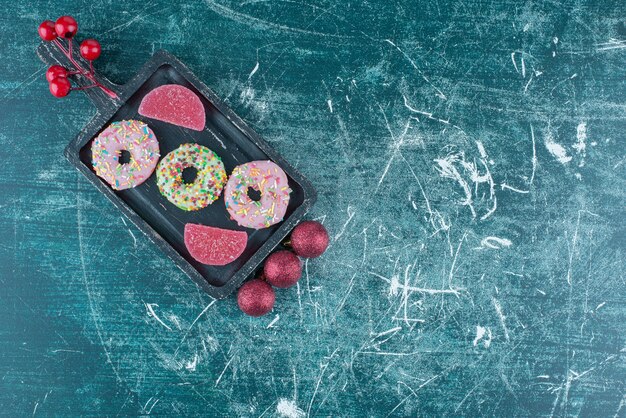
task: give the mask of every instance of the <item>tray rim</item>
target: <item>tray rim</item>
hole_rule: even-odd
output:
[[[120,100],[111,100],[112,104],[102,103],[96,114],[82,129],[77,136],[65,147],[64,156],[79,171],[102,193],[181,270],[212,297],[222,299],[228,296],[256,270],[262,262],[282,241],[310,209],[317,199],[317,193],[311,182],[281,156],[255,131],[251,128],[205,84],[193,74],[189,68],[173,55],[165,50],[157,50],[128,83],[116,86],[115,90]],[[223,286],[212,286],[197,270],[136,212],[108,186],[97,177],[80,159],[80,151],[126,102],[158,69],[167,64],[178,72],[202,94],[238,129],[245,135],[271,159],[275,162],[303,189],[304,199],[301,205],[288,217],[270,237]]]

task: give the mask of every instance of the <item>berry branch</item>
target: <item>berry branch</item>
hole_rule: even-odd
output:
[[[92,88],[99,88],[111,98],[118,98],[117,94],[98,81],[95,75],[93,63],[101,54],[101,47],[99,42],[94,39],[87,39],[82,42],[79,47],[80,55],[89,62],[89,69],[85,69],[73,56],[73,39],[78,30],[78,25],[75,19],[70,16],[62,16],[55,22],[48,20],[43,21],[38,28],[38,32],[41,38],[45,41],[54,43],[67,58],[74,67],[71,71],[61,65],[52,65],[46,72],[46,78],[49,83],[49,88],[52,95],[58,98],[65,97],[73,90],[84,90]],[[72,87],[68,76],[80,75],[88,80],[93,84],[80,87]],[[67,40],[67,47],[64,46],[61,39]]]

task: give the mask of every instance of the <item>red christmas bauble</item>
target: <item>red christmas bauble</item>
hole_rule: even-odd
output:
[[[58,18],[55,24],[55,31],[57,35],[63,38],[68,39],[73,38],[76,34],[78,29],[78,25],[76,21],[73,17],[69,16],[63,16]]]
[[[304,221],[295,227],[291,235],[291,245],[294,251],[299,257],[312,258],[318,257],[324,253],[329,244],[329,236],[327,231],[321,223],[314,221]]]
[[[269,284],[259,279],[254,279],[241,286],[238,292],[237,299],[238,305],[243,312],[249,316],[258,317],[266,314],[273,309],[275,301],[275,292]]]
[[[97,40],[93,39],[87,39],[80,43],[80,54],[86,59],[90,61],[96,60],[100,56],[101,52],[101,48],[100,44]]]
[[[267,259],[264,266],[264,274],[267,282],[273,286],[280,288],[287,288],[293,286],[300,278],[302,274],[302,266],[299,258],[291,251],[282,250],[271,254]]]
[[[67,69],[59,65],[51,65],[46,72],[46,78],[48,82],[52,82],[55,78],[62,77],[67,77],[68,73]]]
[[[67,78],[63,77],[58,77],[54,79],[49,83],[49,89],[52,95],[58,98],[61,98],[67,96],[71,90],[71,83]]]
[[[52,41],[58,37],[55,31],[55,23],[50,20],[45,20],[39,25],[38,32],[41,38],[46,41]]]

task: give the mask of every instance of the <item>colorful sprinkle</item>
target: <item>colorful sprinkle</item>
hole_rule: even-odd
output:
[[[92,165],[97,175],[109,183],[113,189],[120,190],[131,188],[141,184],[151,175],[155,168],[159,157],[159,144],[153,132],[145,123],[134,120],[126,120],[112,123],[94,139],[91,147],[92,157]],[[123,150],[130,152],[130,161],[126,164],[119,164],[119,156]]]
[[[157,168],[157,185],[162,195],[175,205],[184,210],[189,211],[202,209],[219,198],[227,178],[224,166],[219,156],[207,147],[192,143],[186,143],[168,154],[162,159]],[[193,167],[198,171],[194,183],[186,184],[183,180],[182,175],[183,169]]]
[[[286,212],[290,197],[291,190],[288,185],[288,180],[286,175],[280,167],[271,161],[254,161],[235,167],[225,187],[225,205],[232,218],[240,225],[249,228],[260,229],[268,227],[282,221]],[[248,195],[248,188],[258,190],[262,196],[259,201],[252,200]]]

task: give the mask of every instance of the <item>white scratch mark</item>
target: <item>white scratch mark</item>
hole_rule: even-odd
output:
[[[148,405],[154,398],[152,396],[146,403],[143,407],[142,410],[147,414],[145,415],[150,415],[151,412],[160,399],[157,398],[152,404],[149,410],[146,410],[146,409]]]
[[[488,167],[487,162],[488,157],[484,147],[480,141],[476,141],[476,144],[481,154],[481,158],[480,161],[485,169],[487,173],[483,176],[478,176],[477,169],[476,167],[476,173],[472,175],[472,180],[476,183],[483,182],[485,181],[489,183],[490,191],[490,198],[492,201],[492,207],[479,219],[484,220],[493,214],[497,208],[497,199],[495,193],[495,183]]]
[[[505,322],[506,318],[506,317],[503,313],[502,308],[499,302],[494,298],[492,298],[493,303],[497,314],[499,318],[504,332],[505,338],[508,342],[510,339],[508,329]]]
[[[460,239],[456,250],[452,261],[448,277],[448,284],[451,289],[452,287],[452,282],[454,274],[456,264],[460,250],[462,246],[462,244],[465,239],[467,235],[467,230],[462,236]]]
[[[417,392],[421,390],[421,389],[429,384],[433,381],[447,373],[455,366],[452,366],[441,373],[430,378],[423,383],[415,390],[413,390],[405,384],[405,386],[409,388],[411,393],[400,401],[387,415],[387,417],[391,416],[402,404],[412,396],[417,396]]]
[[[578,211],[577,220],[573,238],[571,244],[571,248],[569,248],[569,261],[567,275],[567,282],[571,287],[572,283],[571,279],[572,269],[572,265],[578,239],[579,225],[580,227],[581,212],[583,211]]]
[[[529,190],[524,190],[518,189],[509,185],[505,183],[501,183],[501,189],[503,190],[507,189],[517,193],[524,194],[528,194],[529,192]]]
[[[481,341],[487,334],[487,338],[484,339],[483,344],[485,348],[489,348],[492,340],[492,334],[490,328],[486,328],[479,325],[477,325],[476,328],[476,336],[474,340],[473,341],[473,346],[477,346],[480,340]]]
[[[515,51],[511,53],[511,59],[515,69],[518,74],[519,72],[519,70],[516,62],[515,57],[516,52]]]
[[[385,123],[387,129],[390,135],[393,143],[389,146],[392,150],[391,156],[388,161],[379,180],[374,193],[378,192],[378,190],[387,175],[388,171],[397,154],[403,155],[400,152],[400,147],[403,145],[405,136],[408,131],[410,127],[410,118],[407,122],[403,131],[397,140],[391,128],[383,108],[379,104],[379,108],[383,116]]]
[[[306,414],[303,410],[298,407],[295,401],[289,400],[284,398],[280,398],[277,405],[276,411],[281,417],[290,418],[302,418],[306,416]]]
[[[255,93],[254,89],[250,86],[248,86],[240,92],[240,100],[242,104],[248,105],[253,101],[255,97]]]
[[[565,164],[571,161],[572,157],[567,155],[566,149],[561,145],[555,142],[551,132],[548,132],[544,139],[544,143],[547,149],[561,164]]]
[[[39,403],[37,402],[36,401],[33,411],[32,416],[34,417],[36,413]]]
[[[136,249],[137,245],[137,240],[135,236],[130,228],[127,229],[132,238],[133,238],[134,242],[134,246]],[[124,217],[121,217],[122,220],[125,226],[128,226]]]
[[[403,155],[401,152],[400,155],[403,160],[417,183],[423,198],[425,202],[427,211],[429,215],[429,220],[436,234],[439,230],[448,231],[451,225],[446,223],[442,216],[439,212],[435,210],[433,211],[431,207],[430,201],[427,196],[420,180],[411,166]],[[417,209],[416,204],[412,201],[414,209]],[[435,223],[435,217],[439,226],[439,228]]]
[[[351,292],[354,284],[354,280],[357,274],[357,272],[355,272],[352,276],[348,285],[348,289],[345,294],[337,308],[334,315],[333,322],[336,320],[337,316],[342,309],[345,304],[347,299]]]
[[[534,73],[531,73],[531,77],[530,75],[528,82],[525,84],[524,89],[524,93],[526,93],[528,89],[529,86],[533,80],[534,76]]]
[[[330,113],[333,113],[333,106],[332,101],[333,100],[329,99],[327,101],[328,108],[329,106]]]
[[[339,233],[335,236],[334,241],[337,241],[344,233],[346,229],[346,228],[354,216],[355,212],[351,206],[348,206],[347,209],[348,218],[342,227]]]
[[[620,412],[625,405],[626,407],[626,393],[622,398],[618,406],[618,408],[614,416],[614,418],[618,418],[620,416]]]
[[[113,363],[109,352],[103,338],[99,320],[99,317],[96,312],[93,299],[93,294],[87,277],[85,257],[84,256],[84,249],[82,227],[82,201],[80,193],[76,193],[77,223],[77,230],[79,249],[80,260],[82,273],[83,283],[85,287],[92,319],[93,319],[97,335],[100,343],[105,353],[106,358],[114,373],[118,382],[122,382],[117,369]]]
[[[419,287],[409,286],[405,284],[400,284],[397,276],[393,276],[391,280],[379,274],[370,271],[369,273],[390,284],[390,294],[396,295],[398,290],[407,290],[413,292],[428,294],[452,294],[458,297],[459,292],[464,289],[459,288],[445,289],[441,289],[423,288]]]
[[[179,330],[181,329],[181,327],[179,319],[176,315],[172,314],[169,314],[168,317],[169,320],[174,323]]]
[[[531,123],[530,127],[531,131],[532,147],[532,160],[531,158],[532,166],[532,171],[529,184],[532,185],[534,181],[536,171],[538,162],[536,148],[536,143],[533,125]]]
[[[316,383],[315,388],[308,406],[306,416],[311,416],[311,409],[323,377],[328,366],[337,352],[339,348],[336,348],[330,356],[327,362],[321,366],[321,371]]]
[[[351,36],[313,31],[276,23],[255,17],[252,15],[239,12],[233,9],[221,4],[215,0],[205,0],[205,4],[215,12],[222,16],[235,21],[241,24],[254,27],[255,28],[262,28],[270,31],[275,30],[281,32],[287,32],[318,36],[325,38],[333,38],[348,39],[353,37]],[[314,18],[311,23],[315,21]]]
[[[259,63],[257,60],[256,64],[252,70],[248,77],[248,80],[258,71],[259,67]]]
[[[194,320],[185,333],[178,346],[174,353],[173,357],[175,357],[183,343],[186,339],[189,333],[195,324],[206,312],[211,306],[217,302],[217,299],[214,299],[206,306]]]
[[[151,412],[155,406],[160,400],[161,399],[156,399],[150,408],[147,412],[148,415],[152,414],[151,413]]]
[[[596,44],[599,48],[596,49],[596,51],[601,51],[614,50],[619,49],[626,48],[626,40],[619,40],[610,38],[609,42]]]
[[[233,355],[227,362],[225,365],[224,369],[223,369],[218,378],[216,381],[215,386],[217,387],[223,376],[228,367],[231,363],[233,360],[235,356]]]
[[[479,219],[484,220],[490,217],[497,209],[497,197],[495,193],[495,183],[489,169],[488,156],[484,147],[480,141],[476,141],[476,145],[481,155],[479,161],[482,165],[485,172],[481,173],[475,161],[467,161],[464,152],[450,152],[444,158],[440,158],[433,160],[439,165],[436,168],[441,177],[455,180],[462,188],[465,195],[465,199],[459,203],[464,206],[468,206],[472,214],[472,218],[476,218],[477,214],[474,205],[472,190],[467,180],[463,177],[459,171],[460,168],[469,178],[474,183],[476,190],[479,184],[486,183],[489,185],[489,196],[488,200],[491,201],[491,208]],[[477,189],[475,194],[479,195]]]
[[[442,99],[447,100],[446,96],[444,95],[442,91],[433,84],[423,73],[418,67],[414,61],[402,50],[393,42],[389,39],[383,40],[388,43],[394,47],[408,60],[411,65],[418,73],[422,78],[425,81],[434,89],[435,89],[437,93],[436,95]]]
[[[379,333],[377,334],[373,337],[374,339],[387,335],[391,333],[395,333],[403,328],[402,327],[398,326],[396,327],[395,327]]]
[[[281,317],[277,314],[273,320],[267,325],[267,329],[272,328],[280,318]]]
[[[156,304],[148,303],[144,303],[147,309],[148,313],[148,315],[152,317],[157,320],[160,324],[170,331],[172,331],[171,327],[164,323],[154,311],[154,307],[158,307],[160,305]]]
[[[469,207],[474,219],[476,216],[476,212],[473,206],[472,192],[470,187],[466,180],[461,175],[454,164],[459,161],[460,156],[456,154],[451,154],[443,158],[434,160],[438,165],[437,169],[441,177],[452,179],[456,181],[460,185],[464,192],[466,198],[461,203],[461,205]]]
[[[185,367],[188,371],[193,372],[196,370],[199,358],[197,354],[198,353],[195,353],[193,359],[186,363]]]
[[[475,141],[476,144],[480,154],[482,158],[486,160],[488,157],[488,156],[485,149],[483,144],[481,143],[483,142],[476,140],[478,141]]]
[[[582,152],[583,158],[586,154],[586,150],[587,130],[587,126],[585,122],[581,122],[577,127],[577,143],[572,146],[576,150],[577,154],[581,154]]]
[[[413,107],[408,103],[408,99],[404,94],[403,96],[404,104],[407,109],[414,113],[420,114],[427,117],[427,118],[444,124],[453,126],[457,128],[459,128],[454,125],[451,125],[449,121],[450,120],[439,119],[441,118],[434,117],[432,113],[424,111],[419,110]]]
[[[483,248],[500,249],[504,247],[508,247],[512,245],[512,243],[509,239],[496,237],[494,236],[489,236],[480,241]]]
[[[158,8],[157,12],[151,13],[145,13],[149,8],[148,6],[142,10],[136,15],[129,20],[123,23],[109,29],[102,34],[106,34],[113,31],[119,30],[123,30],[130,26],[137,21],[142,20],[146,17],[161,11],[161,8]]]

